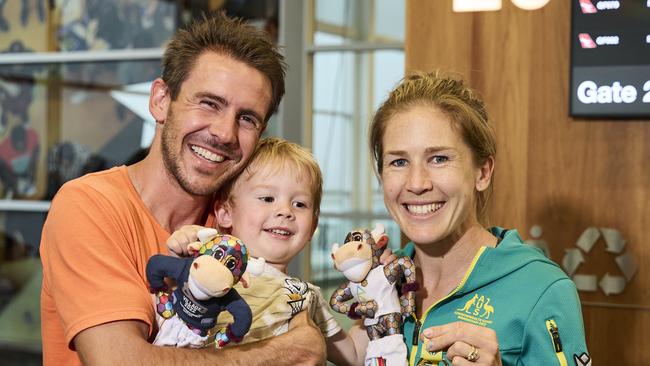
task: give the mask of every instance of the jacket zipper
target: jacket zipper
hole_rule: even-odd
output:
[[[568,366],[566,358],[563,352],[562,346],[557,325],[554,319],[546,320],[546,327],[549,334],[551,338],[555,352],[559,362],[560,366]]]
[[[412,344],[413,346],[417,346],[419,341],[419,333],[421,325],[421,322],[417,319],[415,319],[415,323],[413,335],[412,340]]]
[[[414,313],[413,315],[412,315],[415,320],[414,330],[413,332],[411,348],[410,356],[409,365],[415,365],[416,354],[418,349],[419,337],[419,333],[421,325],[421,323],[419,319],[418,320]]]
[[[411,357],[410,355],[409,365],[416,366],[415,361],[419,343],[420,329],[424,322],[429,312],[436,306],[443,301],[451,297],[463,287],[473,270],[480,257],[481,257],[486,248],[487,247],[481,247],[475,256],[470,266],[461,281],[455,289],[446,296],[433,304],[426,309],[423,313],[420,320],[418,320],[414,313],[413,317],[416,321],[413,334],[412,342]],[[567,366],[565,363],[563,366]]]

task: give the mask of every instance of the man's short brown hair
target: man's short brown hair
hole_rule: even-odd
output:
[[[265,117],[266,122],[276,110],[285,92],[284,80],[286,67],[284,58],[279,52],[277,47],[265,32],[247,24],[243,20],[229,18],[220,13],[210,17],[205,16],[191,24],[185,29],[179,30],[171,39],[164,54],[162,62],[162,78],[170,91],[172,100],[175,100],[180,92],[181,86],[186,79],[200,55],[207,51],[212,51],[226,55],[244,63],[260,72],[270,80],[272,90],[271,101]]]

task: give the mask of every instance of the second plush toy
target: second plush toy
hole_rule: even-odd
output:
[[[385,265],[380,264],[379,259],[389,241],[382,225],[378,225],[374,230],[355,230],[348,233],[342,246],[334,243],[331,254],[336,267],[349,281],[341,285],[331,296],[330,305],[334,311],[345,314],[354,319],[362,318],[370,341],[366,350],[365,366],[383,365],[396,366],[407,365],[407,350],[402,338],[402,317],[414,313],[417,287],[415,267],[409,257],[398,258]],[[400,298],[396,287],[403,282]],[[346,302],[355,299],[350,305]]]

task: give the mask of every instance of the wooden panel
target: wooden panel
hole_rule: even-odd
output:
[[[650,276],[646,269],[650,263],[647,229],[650,225],[650,170],[647,164],[650,158],[650,121],[581,120],[569,118],[570,3],[564,0],[553,0],[540,10],[526,11],[517,8],[508,0],[503,0],[503,10],[475,13],[452,13],[450,1],[409,0],[407,4],[406,71],[440,68],[459,71],[484,97],[499,143],[495,189],[490,215],[492,224],[517,228],[525,239],[531,225],[540,225],[544,231],[542,239],[549,243],[552,258],[560,263],[566,249],[573,248],[582,231],[589,226],[610,227],[620,230],[627,242],[626,250],[635,257],[640,269],[622,294],[608,297],[601,292],[579,293],[582,297],[589,349],[597,364],[635,365],[650,364],[650,356],[644,353],[644,331],[650,328]],[[577,271],[582,274],[620,274],[611,253],[606,253],[602,239]],[[599,307],[599,303],[619,304],[625,308]]]
[[[462,73],[467,81],[483,95],[499,139],[497,166],[499,170],[508,173],[499,175],[495,179],[495,202],[508,202],[505,210],[491,210],[491,222],[519,227],[525,224],[526,177],[528,124],[520,122],[528,120],[529,109],[523,108],[512,108],[513,105],[526,105],[529,100],[528,80],[530,74],[524,65],[530,64],[532,55],[530,41],[532,31],[525,28],[530,22],[530,14],[515,16],[506,12],[470,13],[452,13],[450,0],[436,2],[420,1],[407,1],[406,70],[432,70],[438,68]]]

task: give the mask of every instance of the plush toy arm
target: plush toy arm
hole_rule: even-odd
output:
[[[150,288],[154,293],[160,291],[166,291],[167,287],[164,281],[164,277],[170,277],[175,279],[179,278],[183,269],[183,260],[178,258],[157,254],[148,259],[146,270],[147,279],[150,285]]]
[[[412,260],[408,257],[402,257],[397,259],[398,264],[401,269],[401,274],[406,278],[406,284],[417,284],[416,269],[415,265]]]
[[[400,304],[401,312],[404,317],[408,317],[410,315],[415,315],[416,303],[415,293],[417,290],[417,284],[416,284],[415,290],[406,291],[401,294],[400,299]],[[403,288],[404,288],[409,284],[405,284]]]
[[[349,300],[353,298],[351,291],[348,286],[349,282],[345,282],[338,287],[332,294],[330,300],[330,307],[335,311],[342,314],[348,314],[349,310],[349,306],[345,303]]]
[[[233,323],[231,323],[217,331],[214,336],[214,347],[218,349],[224,347],[231,342],[241,342],[246,333],[248,332],[252,323],[252,313],[249,306],[233,288],[223,299],[227,302],[226,309],[233,316]]]
[[[233,288],[228,294],[231,299],[225,308],[233,316],[233,322],[226,327],[225,333],[230,341],[241,342],[244,336],[250,329],[252,322],[252,312],[250,307]]]
[[[217,350],[224,347],[231,342],[231,340],[227,334],[231,333],[230,328],[230,324],[226,327],[222,328],[217,332],[215,333],[214,338],[214,346]]]
[[[408,316],[415,313],[415,308],[416,304],[415,299],[415,292],[417,292],[419,288],[419,284],[417,282],[415,266],[411,259],[407,257],[403,257],[393,261],[397,264],[399,271],[399,279],[403,274],[405,281],[401,289],[400,303],[401,311],[404,316]]]
[[[384,266],[384,274],[387,279],[389,283],[394,284],[400,280],[404,276],[406,280],[406,283],[415,283],[417,282],[415,270],[415,266],[411,259],[407,257],[399,257]]]
[[[363,317],[368,318],[374,318],[375,314],[378,309],[378,303],[374,300],[369,300],[369,301],[358,303],[353,304],[353,305],[357,304],[359,306],[356,306],[352,309],[357,317],[353,317],[348,314],[351,318],[356,319]]]

